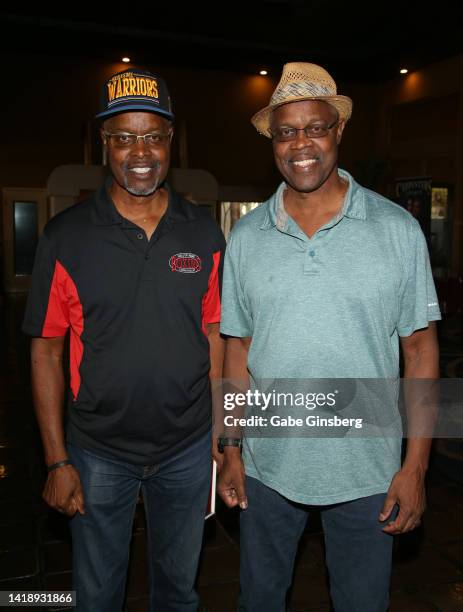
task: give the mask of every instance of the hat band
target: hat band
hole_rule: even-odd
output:
[[[278,104],[287,101],[288,99],[302,97],[327,97],[336,95],[336,90],[333,92],[332,88],[322,86],[318,84],[307,82],[302,83],[292,83],[282,88],[275,92],[270,101],[270,105]]]
[[[108,108],[121,104],[127,105],[128,104],[134,104],[146,102],[150,104],[154,104],[159,106],[159,100],[155,99],[151,97],[138,96],[136,97],[122,97],[107,103]]]

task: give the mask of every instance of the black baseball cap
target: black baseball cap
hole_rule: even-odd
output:
[[[165,83],[162,78],[147,71],[135,69],[127,69],[110,77],[103,87],[101,101],[101,110],[95,118],[104,119],[119,113],[138,110],[152,112],[173,120],[174,116],[172,112],[170,97]]]

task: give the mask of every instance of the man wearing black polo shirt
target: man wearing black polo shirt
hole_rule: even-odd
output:
[[[101,133],[112,175],[94,196],[54,217],[47,225],[40,240],[23,330],[33,337],[31,348],[34,399],[49,472],[43,495],[49,505],[72,518],[74,577],[78,612],[115,612],[122,610],[133,517],[140,489],[143,493],[148,530],[150,585],[150,610],[184,612],[196,610],[198,602],[194,587],[211,475],[211,400],[209,377],[220,377],[223,350],[218,328],[220,316],[220,285],[224,239],[212,218],[173,192],[166,183],[174,121],[166,86],[160,78],[145,71],[130,70],[111,76],[104,88]],[[64,337],[70,331],[70,384],[66,436],[63,425],[62,397],[64,388],[62,364]]]

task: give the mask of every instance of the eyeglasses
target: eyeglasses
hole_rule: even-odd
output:
[[[327,136],[330,130],[338,124],[339,120],[336,120],[329,125],[323,124],[318,124],[308,125],[303,128],[287,127],[286,126],[275,129],[272,133],[272,138],[277,142],[288,142],[296,140],[298,132],[304,131],[306,138],[319,138]]]
[[[138,143],[138,139],[143,139],[145,146],[152,147],[158,147],[163,145],[167,142],[173,132],[170,130],[167,132],[156,132],[140,135],[129,133],[115,133],[103,132],[105,137],[112,140],[115,146],[123,148],[131,147]]]

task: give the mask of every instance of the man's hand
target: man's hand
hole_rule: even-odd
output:
[[[83,492],[79,475],[75,467],[71,465],[67,465],[56,469],[49,473],[43,492],[43,498],[48,505],[62,513],[66,514],[67,516],[72,517],[77,511],[81,514],[85,513]]]
[[[385,521],[390,515],[396,503],[399,507],[399,511],[396,519],[383,528],[383,532],[393,535],[403,534],[414,529],[420,525],[422,515],[426,506],[424,481],[425,473],[423,469],[409,470],[402,468],[394,477],[389,488],[386,499],[379,517],[379,521]]]
[[[244,467],[239,448],[227,447],[224,453],[224,459],[221,471],[218,478],[217,487],[217,492],[221,498],[230,509],[238,505],[242,510],[246,510],[248,504],[245,487],[245,474]]]

